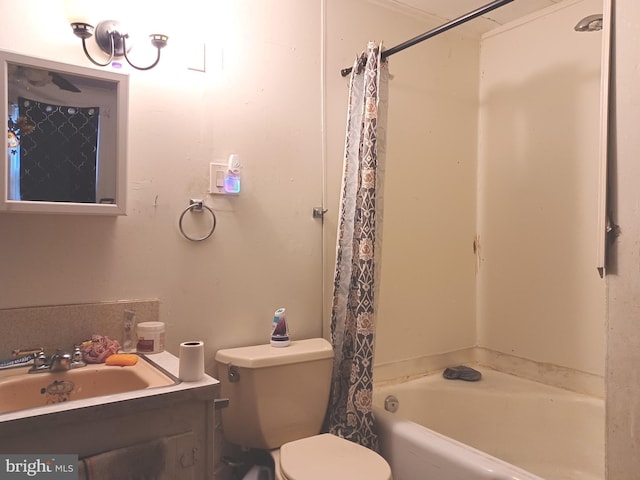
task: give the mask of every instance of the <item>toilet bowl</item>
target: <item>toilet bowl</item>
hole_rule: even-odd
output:
[[[229,406],[222,411],[223,432],[227,441],[236,445],[269,451],[274,460],[276,480],[391,480],[391,472],[388,463],[378,454],[360,445],[331,434],[320,434],[328,402],[333,362],[332,346],[322,338],[304,340],[292,341],[288,347],[276,348],[268,344],[220,350],[216,353],[222,396],[229,399]]]

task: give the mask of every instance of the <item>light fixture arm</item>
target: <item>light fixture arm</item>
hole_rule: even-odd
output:
[[[130,49],[127,48],[126,41],[128,34],[121,32],[120,24],[116,21],[112,20],[106,20],[98,23],[94,30],[93,25],[81,22],[72,22],[71,26],[75,35],[82,39],[83,50],[88,59],[95,65],[103,67],[111,64],[114,58],[123,56],[128,63],[134,68],[138,70],[148,70],[156,66],[159,62],[161,54],[161,49],[165,47],[168,40],[168,36],[161,34],[156,34],[150,35],[152,45],[157,48],[157,56],[155,61],[151,65],[144,67],[138,66],[131,62],[127,54]],[[109,55],[108,60],[104,63],[96,61],[89,53],[85,40],[93,36],[95,30],[96,42],[100,49]]]
[[[157,47],[157,56],[155,61],[150,65],[146,67],[140,67],[131,62],[127,54],[126,42],[126,38],[128,38],[128,35],[124,35],[122,38],[123,50],[123,55],[126,60],[130,66],[138,70],[149,70],[156,66],[160,62],[161,50],[166,44],[168,37],[161,35],[151,35],[153,45]],[[164,37],[163,44],[157,44],[157,40],[153,37],[159,37],[157,36]]]
[[[108,60],[104,63],[100,63],[93,59],[89,53],[86,44],[86,39],[82,37],[82,44],[84,52],[88,59],[94,64],[98,66],[104,67],[110,65],[114,58],[113,37],[111,38],[112,44],[111,53]]]

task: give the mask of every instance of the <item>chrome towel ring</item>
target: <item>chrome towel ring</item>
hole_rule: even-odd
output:
[[[213,233],[216,227],[217,220],[215,214],[211,208],[204,204],[202,200],[190,199],[190,203],[188,207],[183,211],[179,218],[179,229],[181,234],[187,239],[191,241],[202,241],[208,239]],[[183,224],[183,220],[186,213],[190,211],[202,213],[205,209],[211,214],[212,220],[212,224],[210,229],[207,234],[201,237],[193,237],[189,235],[184,231]]]

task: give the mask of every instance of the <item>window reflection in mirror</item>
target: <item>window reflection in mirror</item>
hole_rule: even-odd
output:
[[[127,85],[125,75],[66,65],[0,52],[7,59],[3,64],[6,74],[7,112],[7,134],[6,179],[4,197],[4,210],[31,211],[61,207],[60,212],[124,214],[124,131],[125,116]],[[61,206],[81,204],[72,210]],[[92,210],[89,206],[99,207]]]

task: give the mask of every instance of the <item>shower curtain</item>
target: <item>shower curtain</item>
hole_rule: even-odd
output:
[[[375,433],[372,411],[372,383],[377,280],[380,262],[382,215],[382,199],[384,171],[384,140],[385,136],[388,74],[386,63],[381,58],[382,46],[370,41],[367,50],[354,63],[350,81],[343,175],[339,217],[331,328],[331,339],[335,353],[331,394],[325,427],[329,432],[377,451],[377,437]]]

